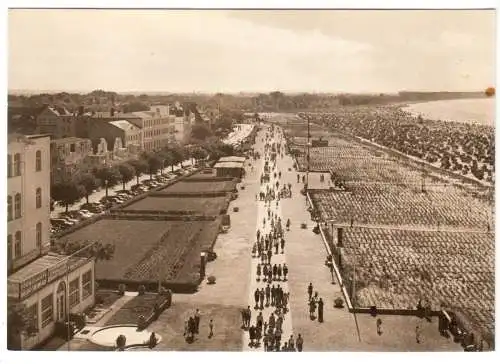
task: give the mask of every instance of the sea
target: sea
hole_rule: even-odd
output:
[[[421,115],[424,119],[452,121],[466,123],[476,123],[495,127],[495,98],[484,98],[480,99],[467,99],[447,100],[410,104],[402,109],[409,112],[416,116]]]

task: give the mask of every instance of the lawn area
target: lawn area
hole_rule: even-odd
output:
[[[227,201],[227,197],[171,197],[166,195],[161,197],[153,196],[149,196],[134,203],[124,208],[123,211],[162,211],[166,212],[173,211],[191,212],[192,214],[203,215],[219,215],[220,211]]]
[[[157,281],[161,273],[164,281],[180,280],[185,282],[194,280],[199,272],[199,252],[210,248],[218,233],[219,221],[167,221],[111,219],[104,219],[65,236],[66,241],[83,241],[97,238],[104,244],[115,244],[114,259],[96,262],[96,280],[127,280],[132,282]]]
[[[153,331],[159,333],[162,337],[162,342],[153,350],[163,351],[167,350],[176,351],[241,351],[242,343],[242,333],[240,329],[241,321],[240,307],[210,304],[204,305],[195,305],[188,302],[179,302],[177,298],[179,296],[174,294],[172,307],[164,311],[157,321],[153,322],[148,328],[149,331]],[[194,315],[195,309],[199,309],[201,313],[200,328],[200,334],[196,336],[193,343],[187,343],[183,335],[184,331],[184,322],[190,315]],[[214,323],[214,336],[208,339],[209,329],[208,324],[211,318]]]
[[[195,179],[187,179],[178,182],[160,191],[181,193],[186,192],[218,192],[225,191],[229,192],[234,190],[236,184],[233,180],[229,181],[225,180],[221,181],[206,181]]]

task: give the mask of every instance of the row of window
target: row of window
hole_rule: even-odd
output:
[[[20,193],[16,193],[14,197],[14,205],[13,202],[13,198],[9,195],[7,198],[7,213],[8,221],[15,219],[22,218],[22,197]],[[42,207],[42,192],[41,188],[37,188],[36,190],[35,207],[38,209]]]
[[[41,327],[43,328],[54,321],[54,305],[53,300],[54,296],[52,292],[41,300]],[[69,301],[70,309],[80,303],[80,288],[79,286],[80,280],[78,276],[77,278],[69,283]],[[83,301],[92,295],[92,288],[93,282],[91,269],[82,275],[82,293],[81,300]],[[28,308],[27,311],[30,325],[33,329],[38,330],[38,304],[36,303]],[[66,308],[59,308],[62,309]]]
[[[146,128],[151,127],[155,125],[158,125],[168,123],[170,122],[169,118],[164,118],[160,119],[150,120],[145,120],[144,123],[144,127]]]
[[[13,158],[11,154],[8,154],[8,161],[7,165],[8,169],[8,177],[13,177],[20,176],[21,174],[21,154],[19,153],[15,153]],[[37,172],[42,170],[42,156],[41,151],[37,150],[35,156],[35,169]]]
[[[18,230],[14,235],[14,244],[13,241],[13,235],[8,233],[7,246],[7,257],[8,261],[14,260],[20,258],[22,255],[22,232]],[[36,245],[37,249],[40,249],[42,245],[42,223],[40,222],[36,224]],[[12,250],[14,246],[14,251]]]

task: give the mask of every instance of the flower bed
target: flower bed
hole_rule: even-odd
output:
[[[168,212],[178,211],[187,214],[195,214],[218,215],[222,207],[224,207],[228,202],[228,197],[179,197],[164,195],[162,196],[150,196],[126,207],[123,211],[144,211],[153,210]]]
[[[156,294],[147,293],[143,295],[134,297],[133,299],[129,301],[116,312],[106,323],[107,326],[114,325],[125,325],[129,324],[136,325],[140,315],[144,316],[145,321],[144,323],[146,327],[155,320],[158,315],[171,305],[171,300],[167,299],[169,297]]]
[[[119,219],[107,219],[101,220],[91,226],[81,229],[65,237],[70,241],[89,240],[98,235],[103,244],[110,243],[116,245],[113,260],[96,262],[96,280],[106,282],[102,287],[110,288],[110,282],[121,283],[139,282],[143,284],[149,282],[158,282],[159,277],[164,282],[185,284],[195,282],[199,283],[200,252],[212,250],[218,231],[221,219],[208,219],[196,221],[143,220],[127,219],[123,217]]]

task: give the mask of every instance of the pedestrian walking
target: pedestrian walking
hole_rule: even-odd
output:
[[[288,272],[288,268],[285,262],[283,265],[282,272],[283,270],[284,281],[288,280],[287,279]]]
[[[251,306],[248,306],[246,312],[246,327],[248,328],[250,325],[252,313],[250,307]]]
[[[255,340],[255,335],[256,331],[254,326],[252,325],[249,329],[249,333],[250,341],[249,346],[252,347],[256,344],[254,342]]]
[[[303,339],[300,333],[299,333],[297,338],[296,340],[296,344],[298,352],[302,352],[303,348]]]
[[[279,243],[277,239],[275,239],[274,245],[275,251],[276,256],[279,252],[278,251],[279,247]]]
[[[210,319],[209,324],[209,334],[208,338],[212,338],[214,334],[213,330],[214,326],[213,319]]]
[[[322,298],[320,298],[318,302],[318,322],[322,323],[323,321],[323,308],[324,304]]]
[[[261,265],[259,264],[257,264],[257,279],[255,280],[260,281],[261,269]]]
[[[382,333],[382,328],[381,330],[382,322],[382,321],[379,317],[376,322],[377,332],[378,335],[381,335]]]
[[[256,288],[256,290],[254,292],[254,296],[255,304],[254,309],[258,309],[260,294],[258,288]]]
[[[277,275],[277,266],[278,265],[274,264],[273,269],[273,280],[275,280]]]
[[[284,254],[285,240],[282,236],[281,239],[281,254]]]
[[[421,330],[418,324],[416,326],[415,333],[416,337],[416,341],[419,345],[420,342]]]
[[[272,251],[270,248],[267,253],[268,263],[269,264],[271,264]]]
[[[281,279],[282,272],[282,268],[281,264],[278,264],[277,271],[278,281],[282,280]]]
[[[276,289],[273,283],[271,290],[271,306],[275,306],[276,300]]]
[[[314,316],[316,308],[316,304],[314,300],[310,300],[309,303],[309,309],[310,319],[313,320],[315,319],[315,316]]]
[[[264,303],[265,293],[264,288],[260,288],[262,289],[259,292],[260,308],[260,310],[263,310],[264,308]]]
[[[308,296],[308,300],[311,301],[313,290],[313,286],[311,282],[310,282],[307,290]]]
[[[265,297],[266,301],[265,304],[267,308],[269,306],[270,296],[271,291],[269,283],[268,283],[265,289]]]
[[[201,316],[200,318],[200,312],[197,308],[194,316],[195,328],[195,333],[198,334],[199,334],[199,328]]]

